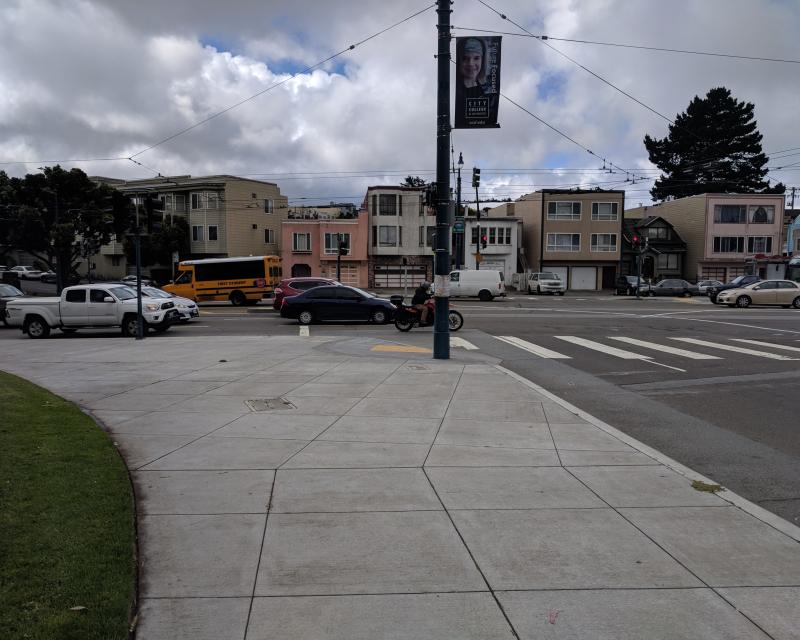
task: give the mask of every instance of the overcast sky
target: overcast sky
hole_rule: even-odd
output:
[[[54,160],[128,157],[284,79],[288,81],[204,124],[135,157],[144,167],[129,161],[62,162],[63,167],[79,166],[91,175],[132,178],[162,175],[226,173],[276,181],[293,204],[346,200],[360,202],[369,184],[398,184],[408,173],[432,179],[435,166],[436,14],[433,8],[344,54],[311,73],[297,73],[426,7],[425,1],[311,0],[169,0],[3,0],[0,6],[0,163],[10,175],[22,175]],[[536,35],[800,60],[800,0],[485,0]],[[770,63],[549,41],[552,45],[671,119],[693,98],[719,85],[728,87],[736,98],[753,101],[765,152],[794,149],[769,165],[780,166],[800,161],[798,64]],[[668,123],[532,38],[503,35],[502,91],[511,99],[609,161],[630,170],[651,169],[642,141],[645,134],[664,137]],[[455,157],[463,151],[467,186],[472,165],[481,166],[485,194],[515,197],[538,188],[580,185],[628,189],[626,207],[649,201],[650,182],[624,183],[625,175],[598,172],[603,163],[501,98],[498,130],[453,130]],[[520,32],[476,0],[455,0],[452,17],[455,35],[465,36],[475,29]],[[771,176],[800,187],[800,164]]]

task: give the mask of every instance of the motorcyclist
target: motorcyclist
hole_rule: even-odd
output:
[[[428,312],[426,301],[431,298],[431,284],[424,280],[415,291],[412,300],[412,306],[416,309],[420,311],[420,325],[426,324]]]

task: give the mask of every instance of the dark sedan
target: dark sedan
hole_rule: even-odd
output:
[[[688,297],[699,293],[697,286],[692,284],[685,280],[679,279],[666,279],[649,288],[649,296],[683,296]]]
[[[389,300],[376,297],[360,289],[344,286],[319,286],[298,295],[284,297],[280,311],[281,317],[295,319],[306,325],[316,321],[370,321],[378,323],[386,323],[392,320],[395,307]]]
[[[760,277],[756,275],[743,275],[737,277],[725,284],[717,285],[707,288],[707,294],[713,304],[718,304],[717,299],[718,295],[723,291],[734,289],[742,288],[760,281]]]
[[[5,325],[5,317],[6,305],[8,301],[17,298],[25,297],[27,295],[17,288],[9,284],[0,283],[0,319]]]

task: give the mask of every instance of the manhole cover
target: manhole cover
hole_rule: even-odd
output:
[[[266,399],[251,399],[244,402],[252,412],[261,412],[277,410],[282,410],[295,409],[296,407],[290,402],[282,398],[270,398]]]

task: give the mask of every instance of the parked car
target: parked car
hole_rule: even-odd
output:
[[[48,271],[42,273],[40,280],[45,283],[57,284],[57,276],[56,272],[52,271]],[[65,284],[65,286],[73,286],[79,284],[81,279],[80,276],[73,273],[69,273],[67,277]]]
[[[499,270],[456,270],[450,272],[450,284],[449,291],[450,297],[477,297],[482,301],[490,301],[499,296],[506,296],[506,292],[503,273]]]
[[[637,288],[638,288],[640,295],[648,295],[651,285],[643,278],[639,279],[636,275],[618,276],[615,285],[615,291],[616,295],[636,295]]]
[[[11,268],[9,271],[14,272],[18,275],[20,279],[29,280],[36,280],[41,278],[42,272],[36,269],[31,266],[25,266],[19,265]]]
[[[148,286],[142,286],[142,293],[143,297],[158,299],[170,299],[175,303],[175,307],[178,311],[180,315],[180,322],[186,323],[195,318],[199,317],[200,313],[197,304],[192,300],[174,295],[156,287]]]
[[[358,288],[340,285],[316,287],[297,295],[284,297],[280,311],[282,317],[296,319],[302,324],[306,325],[316,321],[337,320],[347,320],[368,321],[383,324],[392,320],[396,308],[390,300],[379,298]]]
[[[11,285],[0,283],[0,320],[3,324],[7,324],[6,319],[6,307],[8,302],[17,298],[22,298],[27,296],[19,289]]]
[[[718,294],[717,299],[719,304],[725,304],[731,307],[745,308],[754,305],[777,305],[786,308],[793,307],[800,310],[800,284],[787,280],[769,280],[767,281],[760,281],[740,288],[728,289]]]
[[[335,280],[327,278],[307,277],[296,277],[282,280],[274,290],[273,307],[276,310],[280,310],[283,298],[290,296],[298,295],[314,287],[329,285],[336,285],[341,284]]]
[[[566,287],[565,282],[561,280],[558,274],[551,272],[538,272],[529,274],[527,285],[528,294],[536,293],[540,295],[544,293],[548,293],[552,295],[565,295]]]
[[[692,284],[685,280],[679,279],[665,279],[649,288],[648,295],[653,296],[683,296],[687,297],[698,294],[697,286]]]
[[[703,280],[697,283],[698,291],[700,295],[707,295],[710,288],[721,287],[725,283],[715,280]]]
[[[748,285],[756,283],[762,279],[755,275],[743,275],[735,278],[728,283],[717,286],[712,286],[707,289],[707,293],[712,303],[717,304],[718,302],[717,298],[719,293],[722,291],[744,287]]]
[[[68,334],[80,328],[121,327],[124,336],[134,336],[137,331],[137,301],[135,293],[129,287],[121,285],[81,285],[65,288],[60,297],[35,297],[16,299],[6,304],[7,325],[20,327],[31,338],[47,338],[54,327]],[[145,329],[152,328],[157,332],[164,332],[180,317],[172,300],[146,301],[142,306]]]
[[[136,287],[137,279],[135,275],[129,275],[122,278],[121,281],[123,283],[130,286]],[[142,286],[151,286],[155,283],[152,280],[146,277],[141,277]]]

